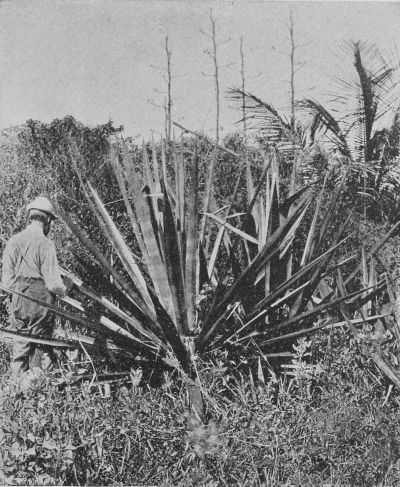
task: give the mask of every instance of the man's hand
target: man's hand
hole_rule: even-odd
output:
[[[63,281],[68,293],[71,290],[74,285],[74,283],[73,279],[68,276],[64,276],[62,277]]]

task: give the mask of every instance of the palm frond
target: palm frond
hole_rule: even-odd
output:
[[[291,124],[283,116],[282,117],[272,104],[265,102],[255,95],[237,88],[232,88],[228,90],[228,97],[236,103],[245,104],[246,121],[250,123],[253,122],[253,128],[262,134],[268,141],[271,146],[278,147],[281,151],[292,150],[299,145],[299,140],[297,132],[293,128]],[[236,122],[240,124],[243,120]]]
[[[310,130],[311,142],[325,140],[330,144],[331,151],[339,150],[340,153],[347,158],[351,158],[351,152],[347,142],[347,140],[338,122],[334,117],[327,109],[317,102],[311,99],[305,99],[297,103],[300,109],[313,115],[313,120]]]

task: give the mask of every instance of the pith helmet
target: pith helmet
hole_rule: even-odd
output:
[[[32,210],[36,210],[49,214],[53,219],[57,219],[58,218],[56,214],[53,206],[49,199],[45,197],[41,196],[37,197],[37,198],[27,205],[27,211],[29,212]]]

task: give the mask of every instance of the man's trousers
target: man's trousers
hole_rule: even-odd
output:
[[[39,337],[42,336],[50,337],[52,335],[54,326],[54,315],[47,307],[13,293],[11,305],[10,328],[13,330]],[[49,355],[50,351],[49,347],[31,342],[20,342],[15,340],[13,346],[13,360],[11,366],[11,372],[14,374],[19,374],[29,369],[36,367],[44,368],[43,363]],[[19,277],[13,289],[19,292],[48,304],[54,304],[54,298],[47,289],[42,279]]]

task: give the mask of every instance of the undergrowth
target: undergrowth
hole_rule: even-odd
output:
[[[3,484],[21,485],[192,485],[342,486],[400,485],[400,435],[399,394],[382,379],[370,361],[361,354],[358,343],[342,329],[319,334],[311,341],[301,340],[294,347],[293,376],[269,376],[265,383],[254,384],[245,374],[232,374],[222,358],[216,358],[213,365],[202,363],[200,373],[203,390],[208,408],[206,425],[188,414],[185,387],[169,374],[165,373],[161,386],[151,388],[145,381],[131,380],[114,387],[109,395],[89,382],[60,389],[53,385],[50,376],[31,373],[17,386],[10,384],[7,374],[2,377],[0,457]]]

